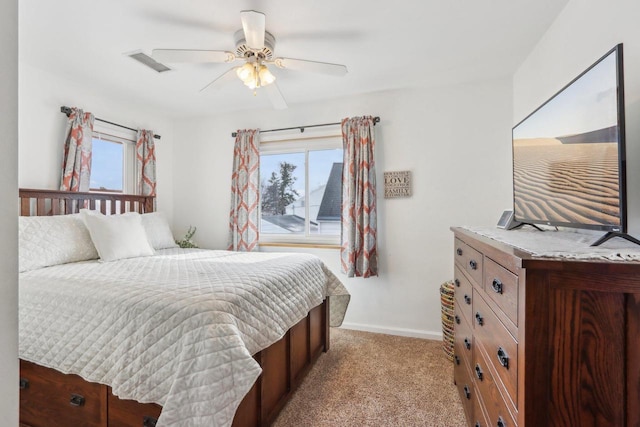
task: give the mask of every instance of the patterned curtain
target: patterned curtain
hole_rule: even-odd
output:
[[[136,143],[137,183],[137,193],[146,196],[156,196],[156,159],[155,152],[154,135],[153,131],[138,129]]]
[[[91,163],[92,147],[92,134],[95,117],[90,113],[84,113],[82,109],[71,108],[71,112],[68,118],[68,122],[64,147],[63,159],[60,190],[64,191],[85,192],[89,190],[90,186]]]
[[[378,275],[377,234],[375,158],[375,144],[374,123],[373,116],[349,118],[342,119],[342,132],[344,156],[342,183],[341,246],[341,266],[343,272],[349,277],[369,277]]]
[[[233,163],[231,197],[231,206],[229,223],[230,227],[229,244],[228,250],[241,251],[252,251],[258,247],[259,231],[259,163],[260,159],[259,146],[259,129],[253,130],[238,130],[235,142]]]

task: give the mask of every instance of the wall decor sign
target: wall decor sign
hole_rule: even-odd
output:
[[[392,198],[409,197],[412,195],[411,186],[411,171],[395,171],[393,172],[384,172],[384,198]]]

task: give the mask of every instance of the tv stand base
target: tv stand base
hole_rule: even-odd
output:
[[[603,243],[613,238],[618,237],[625,239],[635,244],[640,245],[640,241],[632,236],[626,233],[618,232],[607,232],[607,233],[591,245],[589,246],[598,246]]]
[[[528,225],[542,232],[544,232],[544,230],[534,224],[530,223],[522,222],[520,223],[514,224],[510,227],[507,229],[510,230],[518,229],[526,225]]]

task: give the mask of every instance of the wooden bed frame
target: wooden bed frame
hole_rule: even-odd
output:
[[[76,375],[66,375],[55,370],[20,360],[20,427],[64,427],[75,426],[118,427],[154,427],[162,409],[160,405],[144,404],[131,400],[123,400],[112,394],[109,386],[88,382]],[[289,330],[282,339],[254,355],[254,359],[259,363],[263,371],[239,406],[233,422],[234,427],[268,426],[272,423],[322,352],[329,351],[329,298],[310,311],[307,316]],[[132,212],[146,213],[154,210],[154,197],[111,193],[91,193],[20,189],[20,216],[38,216],[77,213],[81,208],[98,209],[105,214]]]

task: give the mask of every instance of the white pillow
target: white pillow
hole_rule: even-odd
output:
[[[71,215],[39,216],[19,216],[19,271],[22,272],[55,265],[94,259],[98,259],[98,254],[82,218],[77,214]]]
[[[171,230],[167,221],[163,214],[159,212],[151,212],[153,213],[142,214],[141,216],[143,225],[145,229],[148,241],[155,250],[178,247],[172,234]]]
[[[102,261],[112,261],[120,259],[154,255],[154,251],[147,239],[146,233],[139,213],[130,213],[122,215],[104,215],[95,211],[83,209],[80,211],[99,255]]]

